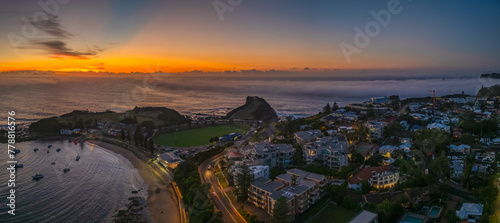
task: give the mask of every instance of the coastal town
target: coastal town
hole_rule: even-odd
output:
[[[498,112],[500,107],[500,97],[486,94],[487,89],[475,96],[460,94],[418,98],[401,99],[396,95],[374,98],[369,101],[339,107],[336,103],[328,104],[317,114],[309,117],[279,116],[263,98],[249,97],[244,105],[229,112],[227,116],[184,116],[172,110],[163,108],[136,108],[125,113],[77,111],[61,116],[32,123],[22,136],[31,139],[68,137],[103,145],[112,144],[135,154],[168,185],[171,195],[177,197],[180,222],[416,222],[498,222],[500,205],[498,197],[499,179],[498,151],[500,147]],[[131,215],[123,211],[114,221],[126,223]],[[162,222],[160,218],[152,213],[154,222]],[[156,203],[152,202],[147,204],[151,210]]]
[[[0,4],[0,120],[1,173],[0,178],[0,223],[373,223],[500,223],[500,1],[414,1],[410,0],[356,1],[325,0],[305,1],[196,0],[192,1],[42,0],[33,1],[3,0]]]

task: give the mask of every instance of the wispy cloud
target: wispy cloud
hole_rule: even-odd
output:
[[[47,20],[45,20],[39,24],[34,24],[41,34],[29,39],[29,45],[18,47],[24,49],[29,49],[42,50],[49,54],[49,58],[66,59],[64,58],[83,59],[89,59],[96,56],[103,51],[99,46],[89,47],[84,50],[77,50],[70,47],[68,43],[72,40],[75,35],[71,33],[61,24],[58,16],[53,15],[49,15]]]

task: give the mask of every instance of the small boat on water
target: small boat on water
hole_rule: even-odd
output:
[[[20,150],[19,149],[15,149],[13,150],[14,154],[20,153]]]
[[[51,165],[55,165],[57,163],[53,162],[52,161]]]
[[[34,150],[35,152],[39,150],[38,148],[34,148]]]
[[[22,168],[23,166],[23,164],[15,164],[15,168]]]
[[[33,176],[31,177],[36,180],[39,179],[43,178],[44,176],[41,174],[37,173]]]
[[[49,151],[51,150],[47,150],[47,153],[51,152]]]
[[[59,148],[55,151],[60,152],[62,150]]]
[[[80,157],[81,156],[77,156],[76,159],[76,161],[79,161]]]
[[[63,169],[64,173],[71,171],[70,170],[70,168],[65,168]]]
[[[48,145],[49,150],[52,146],[53,145]]]

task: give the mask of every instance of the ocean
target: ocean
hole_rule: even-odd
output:
[[[483,86],[490,86],[500,82],[497,80],[473,78],[472,77],[450,78],[427,77],[423,78],[384,78],[376,80],[340,78],[318,75],[285,76],[275,75],[236,75],[214,76],[206,75],[190,76],[158,74],[154,77],[147,74],[104,75],[96,74],[90,76],[80,75],[27,73],[3,74],[0,78],[0,106],[3,112],[15,110],[18,123],[32,122],[42,118],[60,115],[76,110],[102,111],[106,110],[123,111],[139,106],[156,106],[172,108],[183,114],[189,115],[199,113],[224,115],[230,110],[244,104],[246,96],[262,96],[281,115],[296,115],[300,116],[316,114],[328,103],[332,104],[336,101],[341,107],[348,103],[368,101],[372,97],[398,95],[402,98],[433,96],[428,90],[436,90],[438,95],[467,93],[473,95]]]
[[[7,150],[7,144],[0,144],[3,152],[0,158],[0,196],[4,202],[0,207],[0,222],[22,223],[27,222],[45,222],[49,223],[64,222],[112,222],[112,216],[128,203],[128,198],[134,196],[147,197],[147,188],[137,171],[127,159],[115,153],[87,143],[76,145],[67,141],[54,141],[50,142],[32,141],[28,142],[16,143],[16,147],[22,151],[15,156],[18,163],[23,164],[24,168],[18,168],[16,172],[15,185],[15,202],[16,207],[15,216],[8,214],[9,207],[7,206],[9,190],[7,183],[9,179]],[[36,181],[31,178],[36,173],[42,173],[45,177]],[[138,194],[132,194],[131,191],[141,189]],[[64,173],[63,168],[70,168],[70,172]],[[82,158],[78,161],[74,160],[78,155]],[[51,149],[47,149],[49,144],[54,145]],[[33,148],[40,148],[36,153]],[[57,148],[62,150],[56,153]]]
[[[297,75],[293,76],[267,75],[193,75],[189,76],[160,74],[153,77],[142,74],[111,75],[107,74],[78,74],[68,75],[37,72],[0,73],[0,119],[4,121],[0,125],[7,125],[7,111],[15,111],[16,124],[30,123],[42,118],[61,115],[76,110],[102,111],[109,110],[120,112],[139,106],[155,106],[172,108],[183,114],[190,115],[199,113],[224,115],[230,110],[244,104],[246,96],[258,96],[263,98],[281,115],[293,115],[302,116],[316,114],[328,103],[343,106],[349,103],[366,101],[373,97],[398,95],[402,98],[433,96],[428,90],[436,90],[438,95],[463,93],[475,95],[480,88],[497,84],[497,80],[472,78],[474,77],[450,78],[427,77],[423,78],[393,78],[389,77],[373,80],[354,78],[340,78],[318,75]],[[16,144],[21,151],[17,156],[17,160],[25,166],[17,170],[16,217],[8,216],[8,206],[0,205],[0,220],[10,219],[6,222],[109,222],[116,211],[125,205],[133,190],[143,187],[143,194],[147,191],[141,178],[128,160],[117,154],[89,144],[75,145],[65,141],[51,142],[31,141]],[[7,156],[6,152],[0,158],[0,183],[0,195],[4,200],[8,195],[8,187]],[[35,182],[32,177],[38,171],[46,177]],[[53,145],[50,153],[46,153],[48,143]],[[63,174],[63,168],[71,168],[70,172]],[[82,156],[79,162],[74,161],[77,155]],[[56,153],[55,148],[61,148],[62,152]],[[34,152],[32,148],[39,148],[39,152]],[[6,144],[0,144],[2,148],[6,149]]]

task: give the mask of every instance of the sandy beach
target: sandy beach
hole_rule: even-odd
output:
[[[139,158],[132,152],[119,146],[104,142],[98,141],[92,141],[92,143],[121,155],[130,161],[132,164],[138,171],[144,181],[148,186],[148,194],[147,203],[149,212],[154,223],[165,223],[180,222],[178,202],[173,190],[169,185],[169,181],[166,179],[162,179],[156,171],[152,168],[143,160]]]

